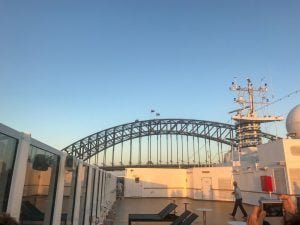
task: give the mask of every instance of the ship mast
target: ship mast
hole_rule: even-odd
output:
[[[234,98],[235,103],[239,104],[239,108],[228,113],[237,113],[231,117],[235,121],[236,129],[236,136],[239,148],[247,147],[256,146],[262,143],[261,134],[261,130],[260,123],[279,121],[283,120],[283,117],[275,116],[257,116],[255,106],[259,104],[270,104],[268,100],[265,95],[267,91],[267,83],[257,88],[253,87],[251,80],[247,78],[247,87],[242,87],[233,82],[230,88],[231,91],[237,92],[237,98]]]

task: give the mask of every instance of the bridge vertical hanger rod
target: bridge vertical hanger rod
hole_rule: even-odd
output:
[[[99,157],[99,133],[97,133],[96,137],[95,152],[97,152],[97,165],[100,166]]]
[[[122,135],[121,150],[121,167],[123,164],[123,149],[124,145],[123,147],[124,143],[124,126],[122,126]]]
[[[105,168],[106,164],[106,156],[107,142],[107,131],[105,131],[105,139],[104,146],[105,144],[103,159],[103,165]]]
[[[197,136],[197,141],[198,155],[198,162],[199,168],[201,164],[200,157],[200,149],[199,136]]]
[[[188,135],[186,135],[186,139],[187,153],[187,165],[189,165],[189,147],[188,143],[189,139],[188,141]]]
[[[162,145],[161,141],[162,137],[161,136],[161,131],[160,134],[160,165],[162,163],[162,159],[161,161],[162,155]],[[160,132],[161,130],[162,126],[161,128],[161,122],[160,125]]]
[[[141,144],[142,135],[142,131],[141,133],[142,129],[141,122],[139,125],[139,157],[138,155],[139,159],[139,165],[141,165],[142,164],[141,159],[141,150],[142,142]]]
[[[193,163],[195,166],[195,136],[193,136]]]
[[[159,130],[159,124],[157,124],[156,129],[157,133],[156,131],[156,138],[157,144],[156,142],[157,147],[156,151],[157,149],[157,156],[156,154],[157,161],[156,159],[157,163],[156,162],[157,166],[159,163],[159,134],[158,136]]]
[[[197,144],[198,158],[198,165],[200,168],[200,152],[199,137],[199,127],[200,127],[198,123],[197,125]]]
[[[208,140],[209,144],[209,154],[210,166],[212,166],[212,158],[211,145],[211,140],[210,139]]]
[[[182,153],[181,164],[184,164],[184,147],[183,136],[181,133],[181,139]],[[182,130],[181,129],[181,131],[182,131]]]
[[[223,145],[221,142],[221,145],[220,151],[221,161],[219,162],[223,163],[224,162],[223,155]]]
[[[148,122],[148,135],[147,140],[148,138],[147,147],[147,164],[149,164],[150,158],[150,146],[149,148],[150,144],[150,138],[149,140],[150,136],[150,122]]]
[[[112,148],[113,146],[112,151],[112,163],[111,164],[113,168],[114,165],[114,160],[115,146],[115,132],[116,134],[115,129],[114,127],[113,132],[113,144]]]
[[[206,167],[208,163],[207,148],[207,143],[206,134],[207,136],[206,129],[206,125],[204,125],[204,130],[205,136],[204,140],[205,148],[205,161]]]
[[[218,162],[220,165],[220,151],[219,142],[217,142],[218,156]],[[220,129],[217,129],[217,135],[218,141],[220,138],[219,133]]]
[[[149,144],[150,150],[149,154],[150,152],[149,157],[150,157],[149,160],[150,165],[152,162],[152,128],[151,121],[149,122],[150,126],[149,128],[150,130],[150,135],[149,136],[150,140],[150,144],[149,142],[150,146]]]
[[[88,159],[88,163],[90,163],[90,159],[91,153],[89,152],[91,151],[87,152],[88,157],[89,155]],[[89,148],[89,144],[90,136],[88,139],[87,145],[86,143],[87,147],[88,148]]]
[[[83,152],[82,141],[80,141],[80,148],[79,146],[80,150],[80,153],[81,157],[79,158],[83,159],[83,155],[84,157]]]
[[[170,161],[172,165],[173,163],[173,147],[172,134],[170,134],[171,148],[171,161]]]
[[[166,143],[167,157],[167,166],[169,163],[169,148],[168,137],[168,133],[166,133]],[[167,128],[167,130],[168,130],[168,129]]]
[[[130,153],[129,164],[131,167],[132,163],[132,136],[133,128],[133,124],[131,124],[130,135]]]
[[[177,166],[179,163],[179,154],[178,156],[179,152],[178,139],[178,124],[176,124],[176,139],[177,153]]]

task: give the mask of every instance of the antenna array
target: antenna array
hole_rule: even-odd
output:
[[[256,146],[262,142],[261,137],[261,133],[260,124],[266,122],[280,121],[283,120],[283,117],[275,116],[266,116],[260,117],[257,115],[256,108],[257,105],[263,105],[270,104],[269,100],[266,96],[266,94],[268,87],[266,83],[258,88],[253,87],[253,85],[250,79],[247,79],[247,86],[243,87],[233,82],[230,88],[231,91],[237,92],[237,96],[233,101],[238,104],[239,108],[228,113],[237,113],[231,117],[235,121],[237,130],[237,141],[240,148],[254,146]]]

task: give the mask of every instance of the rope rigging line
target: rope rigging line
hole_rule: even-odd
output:
[[[262,106],[256,109],[259,110],[264,109],[264,108],[274,104],[283,100],[286,98],[291,97],[291,95],[293,95],[299,93],[300,93],[300,89],[297,90],[292,92],[274,101],[266,105]]]

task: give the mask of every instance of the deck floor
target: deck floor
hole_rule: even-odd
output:
[[[199,217],[192,224],[199,225],[203,225],[202,212],[196,210],[199,208],[208,208],[213,210],[206,214],[207,220],[206,225],[227,225],[229,221],[233,221],[233,218],[229,215],[232,211],[234,204],[233,202],[206,201],[202,200],[195,200],[183,198],[130,198],[126,198],[121,200],[117,200],[114,209],[116,213],[113,220],[114,225],[128,225],[128,213],[157,213],[169,203],[174,201],[178,206],[176,209],[176,214],[179,215],[183,212],[185,208],[184,203],[188,201],[187,209],[199,215]],[[171,223],[169,222],[133,222],[132,225],[159,225],[163,224],[166,225]],[[235,218],[238,221],[243,221],[242,216],[243,216],[239,208]],[[252,208],[250,205],[244,204],[244,207],[249,214]]]

